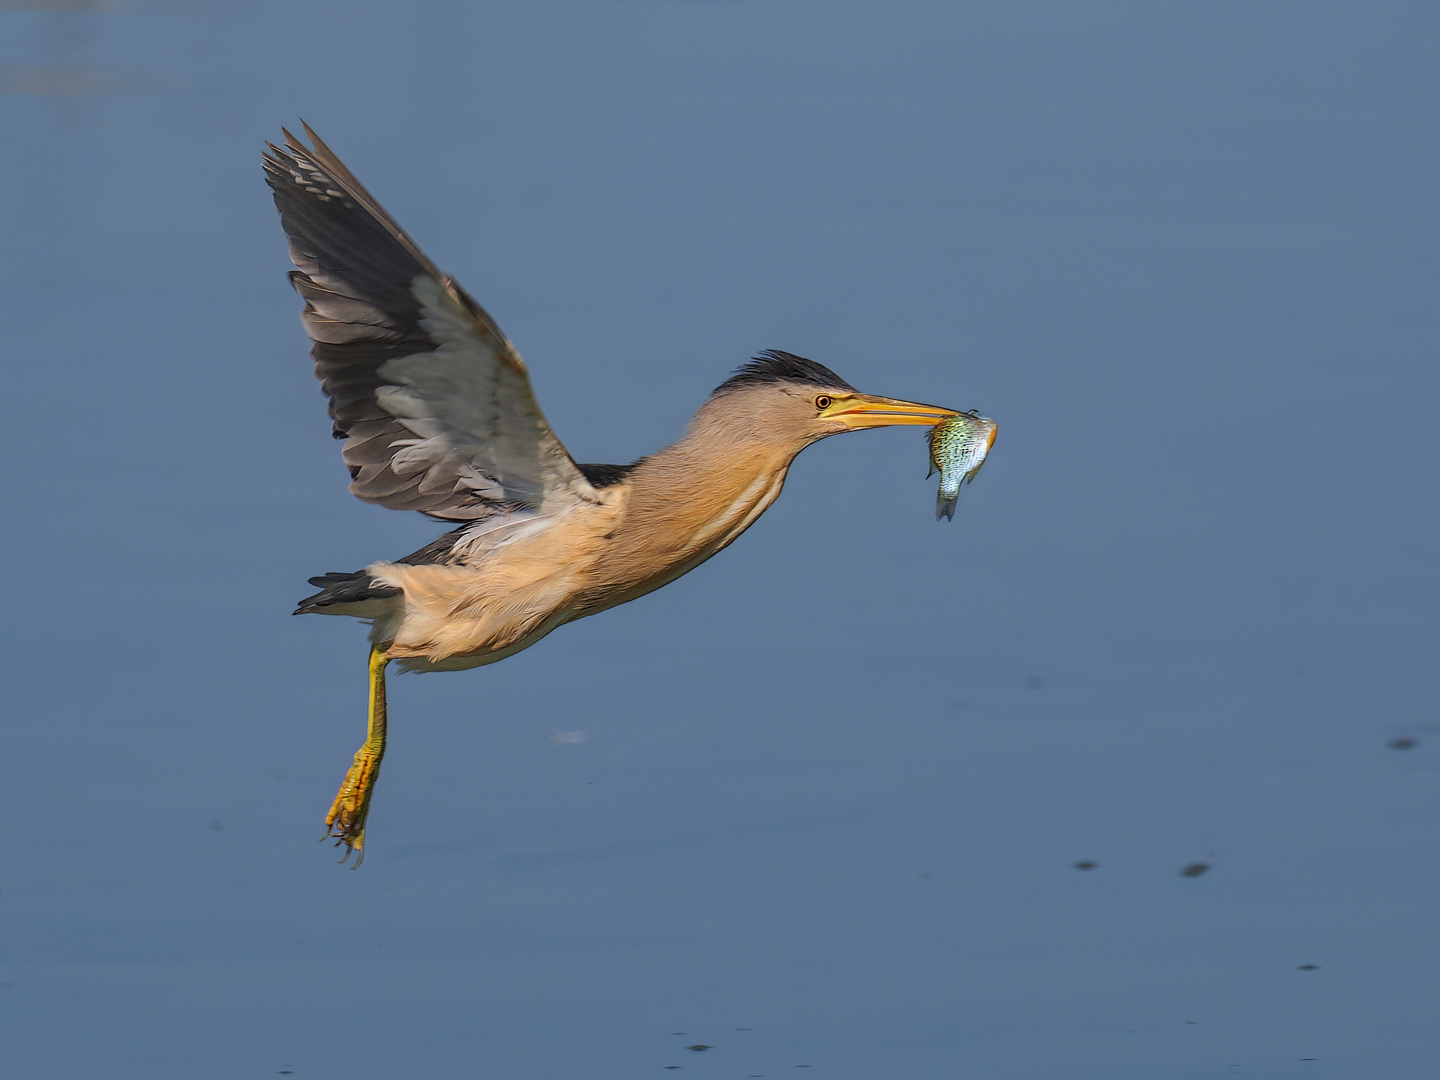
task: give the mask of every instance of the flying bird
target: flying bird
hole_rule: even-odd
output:
[[[302,317],[354,495],[369,503],[422,513],[452,528],[405,558],[309,579],[320,591],[302,600],[296,612],[351,616],[370,622],[369,728],[325,819],[327,831],[359,863],[364,853],[366,821],[386,744],[385,670],[391,662],[413,671],[459,670],[494,663],[527,648],[559,626],[647,594],[688,572],[736,540],[778,497],[793,458],[805,447],[832,434],[893,425],[936,425],[957,411],[861,393],[826,367],[788,352],[766,351],[741,367],[703,402],[678,442],[630,464],[577,464],[548,425],[532,392],[525,364],[490,316],[453,279],[441,272],[306,124],[309,145],[286,130],[284,147],[269,144],[263,163],[296,268],[289,279],[305,302]]]

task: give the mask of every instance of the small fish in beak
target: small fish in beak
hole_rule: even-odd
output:
[[[973,480],[980,470],[996,437],[997,425],[993,420],[972,411],[951,416],[932,428],[927,434],[930,452],[931,468],[929,475],[939,472],[941,476],[936,505],[936,519],[952,520],[961,486]]]

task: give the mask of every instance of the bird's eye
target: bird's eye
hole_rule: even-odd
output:
[[[816,408],[823,411],[828,408],[833,404],[833,400],[830,396],[824,395],[815,397],[814,404]]]

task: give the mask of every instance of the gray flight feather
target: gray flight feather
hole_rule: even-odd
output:
[[[309,147],[287,131],[284,149],[271,144],[263,162],[297,270],[289,276],[306,303],[302,318],[313,344],[312,354],[352,478],[351,491],[361,499],[396,509],[415,510],[442,520],[499,525],[513,519],[553,513],[601,498],[548,426],[532,392],[524,362],[487,313],[450,278],[441,273],[306,124]]]

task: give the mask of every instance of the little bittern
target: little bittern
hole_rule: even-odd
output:
[[[786,352],[764,352],[719,386],[698,410],[679,442],[628,465],[576,464],[547,424],[533,395],[522,359],[486,312],[451,278],[441,273],[307,125],[310,147],[286,131],[284,148],[271,144],[263,162],[297,270],[289,276],[305,303],[302,317],[355,496],[394,509],[415,510],[456,527],[415,553],[353,573],[330,573],[310,580],[322,591],[300,602],[298,613],[346,615],[370,621],[370,727],[326,819],[328,834],[362,858],[367,814],[385,747],[385,668],[391,661],[416,671],[458,670],[497,662],[533,644],[556,627],[646,594],[683,575],[731,543],[774,502],[795,454],[817,440],[844,432],[891,425],[935,425],[956,411],[860,393],[824,366]]]

